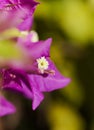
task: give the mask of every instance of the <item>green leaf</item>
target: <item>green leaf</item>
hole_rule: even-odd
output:
[[[14,28],[10,29],[9,29],[5,31],[0,34],[0,40],[7,39],[9,39],[20,36],[20,31],[18,29]]]
[[[18,48],[18,46],[16,46],[15,42],[8,40],[1,40],[0,43],[0,66],[3,66],[1,65],[5,63],[13,60],[14,61],[20,61],[20,62],[24,60],[24,54],[21,48]]]

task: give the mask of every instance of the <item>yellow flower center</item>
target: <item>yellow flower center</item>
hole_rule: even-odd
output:
[[[47,71],[49,64],[45,57],[44,56],[40,58],[39,58],[36,60],[38,65],[38,68],[41,74],[42,73],[43,74],[46,69]]]

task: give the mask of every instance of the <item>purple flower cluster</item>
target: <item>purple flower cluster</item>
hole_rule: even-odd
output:
[[[32,109],[34,110],[37,108],[44,98],[44,92],[50,92],[57,89],[65,87],[70,81],[70,78],[65,78],[67,77],[62,76],[51,60],[50,57],[50,48],[52,40],[51,38],[48,39],[44,41],[40,41],[37,39],[35,39],[35,32],[31,31],[29,31],[32,25],[33,15],[35,9],[38,2],[36,2],[33,0],[0,0],[0,9],[1,13],[4,12],[6,12],[9,19],[9,17],[14,18],[15,15],[15,21],[17,20],[16,24],[14,24],[14,20],[11,22],[13,22],[12,25],[20,30],[22,34],[25,34],[24,37],[18,37],[17,40],[17,46],[21,47],[32,61],[32,64],[27,64],[25,68],[18,68],[10,66],[9,68],[4,68],[0,69],[1,78],[2,82],[2,86],[1,87],[2,91],[7,90],[11,90],[19,92],[27,98],[31,100],[32,100]],[[15,112],[15,107],[1,95],[0,96],[0,116],[2,116]],[[10,27],[10,22],[8,26],[7,24],[7,27]],[[18,15],[16,14],[19,12],[20,12]],[[20,13],[20,17],[19,15]]]
[[[0,20],[1,18],[0,23],[0,31],[1,31],[7,28],[14,27],[14,26],[21,30],[30,30],[31,26],[32,26],[33,18],[34,11],[38,3],[39,2],[35,2],[34,0],[0,0]],[[10,21],[11,22],[6,22],[6,21]]]

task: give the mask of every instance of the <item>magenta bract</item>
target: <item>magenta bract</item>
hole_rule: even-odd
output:
[[[8,101],[5,99],[6,98],[0,95],[0,117],[3,116],[14,113],[16,110],[14,106]]]
[[[67,78],[62,75],[55,66],[53,62],[51,61],[50,56],[50,47],[52,40],[51,38],[50,38],[45,41],[31,42],[33,41],[28,40],[24,39],[17,40],[21,42],[19,43],[18,41],[18,44],[24,48],[25,48],[25,52],[26,50],[29,56],[30,55],[33,60],[33,64],[32,64],[29,72],[28,72],[25,70],[14,70],[12,69],[8,70],[4,70],[3,74],[4,82],[4,88],[11,89],[15,90],[21,93],[33,101],[32,106],[33,110],[34,110],[39,106],[40,102],[44,99],[44,95],[43,92],[50,92],[54,90],[59,89],[64,87],[70,83],[70,78]]]
[[[3,18],[2,18],[3,20],[6,24],[4,24],[6,28],[6,25],[10,27],[10,24],[13,25],[21,30],[29,30],[31,28],[33,20],[33,14],[37,4],[39,3],[37,2],[36,2],[33,0],[0,0],[0,16],[1,14]],[[6,21],[4,21],[4,16],[5,18]],[[10,21],[11,18],[11,22],[6,22],[8,21]],[[3,15],[2,13],[3,11]]]

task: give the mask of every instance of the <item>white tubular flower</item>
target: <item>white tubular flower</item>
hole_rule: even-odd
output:
[[[39,41],[39,38],[37,32],[35,32],[34,30],[29,33],[32,35],[31,40],[31,42],[35,42]]]
[[[45,57],[44,56],[40,58],[39,58],[36,60],[38,65],[38,68],[39,72],[43,74],[46,69],[47,71],[49,64]]]

